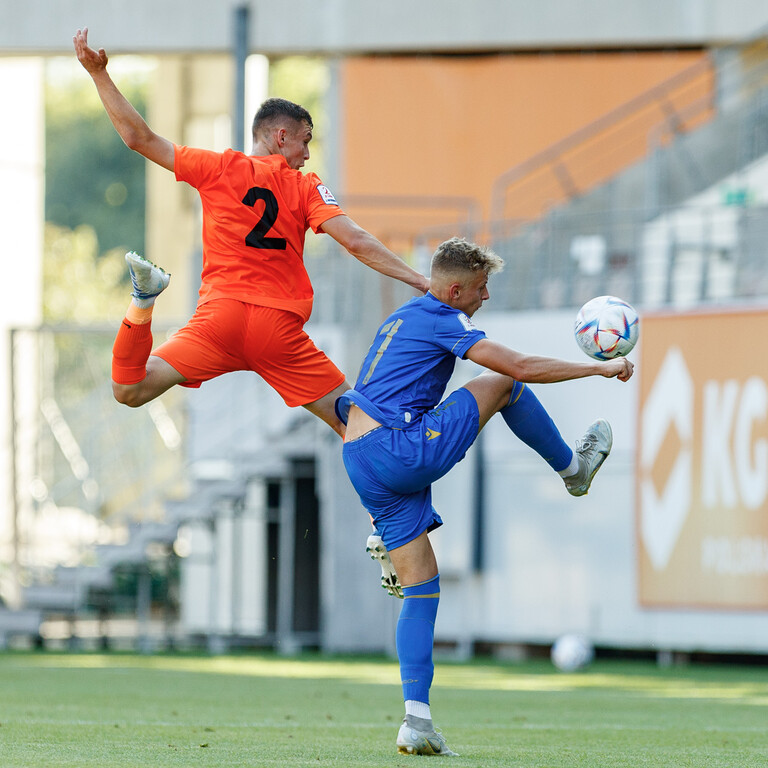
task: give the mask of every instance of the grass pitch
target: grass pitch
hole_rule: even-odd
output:
[[[433,759],[397,755],[394,743],[403,710],[396,664],[387,660],[328,659],[311,655],[289,660],[273,656],[185,657],[12,652],[0,655],[0,764],[4,768],[119,768],[297,766],[417,766]],[[462,755],[451,763],[469,767],[606,768],[748,767],[768,765],[768,669],[761,667],[691,667],[660,670],[651,664],[600,662],[581,674],[557,674],[548,663],[510,664],[487,662],[455,664],[439,661],[432,693],[432,711],[450,746]]]

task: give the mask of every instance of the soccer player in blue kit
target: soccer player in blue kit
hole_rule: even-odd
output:
[[[564,480],[568,492],[577,497],[587,493],[595,474],[612,448],[611,426],[601,418],[592,424],[574,451],[564,441],[557,428],[526,383],[550,383],[596,375],[626,381],[633,375],[633,364],[624,357],[608,361],[576,362],[523,354],[490,340],[470,319],[488,297],[488,276],[502,268],[503,262],[493,251],[455,237],[439,246],[431,259],[430,292],[401,306],[383,322],[362,365],[355,387],[341,395],[336,402],[337,415],[347,424],[343,455],[346,470],[381,539],[402,589],[404,600],[395,635],[405,703],[405,717],[396,739],[400,754],[455,755],[432,722],[429,694],[434,669],[432,654],[435,622],[440,593],[438,566],[427,533],[443,523],[431,504],[431,485],[461,460],[491,416],[499,412],[513,433],[540,454]],[[458,358],[467,359],[489,369],[440,401]]]

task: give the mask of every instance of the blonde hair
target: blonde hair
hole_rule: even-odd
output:
[[[438,245],[431,259],[431,274],[444,276],[459,273],[475,273],[482,270],[487,275],[502,271],[504,264],[503,260],[489,248],[472,243],[462,238],[454,237]]]

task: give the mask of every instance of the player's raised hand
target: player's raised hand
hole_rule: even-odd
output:
[[[85,69],[91,74],[105,69],[107,64],[108,60],[105,50],[101,48],[97,51],[88,46],[88,28],[86,27],[81,30],[79,28],[73,38],[74,47],[78,59]]]

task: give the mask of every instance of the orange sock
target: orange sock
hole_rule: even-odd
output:
[[[132,309],[144,314],[146,311],[131,304],[117,334],[113,347],[112,368],[112,380],[117,383],[126,385],[140,383],[146,376],[146,364],[152,348],[153,341],[151,329],[151,308],[149,308],[149,317],[145,319],[132,320]]]

